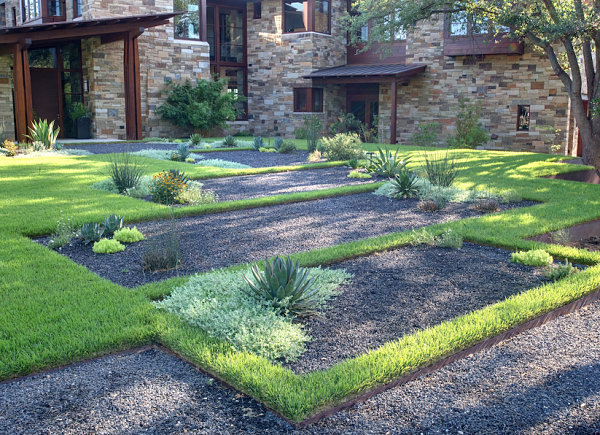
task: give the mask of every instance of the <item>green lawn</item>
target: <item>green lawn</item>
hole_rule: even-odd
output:
[[[463,169],[457,181],[458,187],[496,190],[516,190],[526,199],[540,201],[536,206],[429,227],[436,234],[450,227],[472,241],[514,249],[542,247],[553,255],[594,266],[563,281],[531,290],[481,310],[392,342],[368,354],[340,363],[328,370],[300,376],[253,355],[236,352],[225,343],[213,339],[175,317],[154,309],[150,301],[168,293],[186,278],[178,278],[129,290],[102,279],[67,259],[29,240],[26,236],[49,234],[62,213],[80,223],[91,220],[99,221],[109,214],[120,214],[131,222],[167,216],[169,210],[164,206],[90,189],[91,184],[106,177],[107,156],[55,157],[24,159],[0,158],[0,379],[5,379],[119,350],[154,342],[162,343],[213,374],[255,397],[292,420],[298,421],[347,397],[388,381],[587,294],[600,286],[600,254],[568,248],[525,241],[527,237],[600,218],[600,186],[537,178],[543,175],[579,169],[551,162],[555,157],[534,154],[476,151],[456,151],[456,156]],[[294,255],[305,265],[318,265],[405,245],[415,234],[404,232]],[[373,184],[178,209],[179,216],[271,205],[373,190]],[[181,169],[195,179],[303,168],[232,170],[196,167],[188,164],[141,159],[149,175],[167,168]],[[418,167],[422,157],[421,150],[401,146],[402,153],[411,156],[411,166]]]

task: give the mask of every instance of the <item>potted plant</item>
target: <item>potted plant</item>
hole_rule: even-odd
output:
[[[92,137],[92,133],[91,114],[88,108],[83,104],[79,102],[76,102],[71,105],[70,116],[73,121],[73,133],[75,138],[80,139],[89,139]]]

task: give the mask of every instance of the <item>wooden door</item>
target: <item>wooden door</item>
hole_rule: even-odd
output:
[[[60,83],[59,70],[56,68],[31,68],[30,72],[31,76],[32,99],[34,115],[34,119],[47,119],[48,122],[55,121],[55,126],[61,126],[61,112]]]

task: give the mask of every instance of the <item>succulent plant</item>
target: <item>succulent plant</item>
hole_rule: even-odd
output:
[[[260,300],[265,300],[277,309],[299,316],[308,316],[315,313],[318,302],[318,297],[319,290],[315,285],[314,281],[309,278],[309,270],[299,267],[299,263],[293,261],[290,257],[282,258],[276,256],[271,261],[265,260],[264,272],[260,270],[258,266],[254,265],[251,270],[253,278],[244,277],[251,290],[248,294]]]
[[[280,148],[284,143],[284,139],[281,137],[276,137],[274,140],[273,147],[277,150],[281,149]]]
[[[227,135],[224,139],[223,144],[228,147],[235,147],[237,143],[237,141],[235,137],[231,135]]]
[[[418,192],[417,184],[418,178],[415,173],[405,168],[398,172],[390,181],[394,190],[395,195],[400,198],[412,198],[417,196]]]
[[[104,221],[104,233],[109,236],[113,235],[117,231],[123,228],[124,224],[124,220],[121,216],[115,215],[111,215],[106,217]]]
[[[371,163],[370,170],[378,175],[383,176],[388,178],[392,178],[400,172],[405,169],[408,159],[401,159],[398,154],[399,150],[394,153],[387,147],[385,151],[378,147],[378,153],[372,158]]]
[[[96,242],[100,240],[104,233],[104,228],[97,223],[91,222],[83,225],[80,232],[81,237],[86,245],[92,242]]]
[[[264,142],[261,136],[256,136],[258,137],[254,137],[253,142],[253,146],[256,151],[259,151],[260,149],[260,148],[264,147]]]

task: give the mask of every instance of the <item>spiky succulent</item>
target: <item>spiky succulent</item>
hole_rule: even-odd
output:
[[[107,236],[111,236],[117,231],[123,228],[124,224],[124,220],[121,216],[115,215],[111,215],[106,217],[104,221],[104,232]]]
[[[80,232],[81,237],[86,245],[92,242],[96,242],[100,240],[104,233],[104,229],[97,223],[91,222],[83,225]]]
[[[223,145],[229,147],[234,147],[237,145],[237,141],[235,137],[232,135],[228,135],[224,138]]]
[[[370,170],[378,175],[389,178],[392,178],[400,172],[405,169],[408,159],[401,159],[399,155],[399,149],[394,153],[387,147],[385,151],[378,147],[378,151],[372,159],[371,162]]]
[[[280,148],[284,143],[284,139],[281,137],[276,137],[274,140],[273,147],[277,150],[281,149]]]
[[[395,195],[400,198],[412,198],[418,196],[418,188],[417,186],[418,178],[415,173],[405,168],[394,175],[390,182],[394,190]]]
[[[253,146],[256,151],[260,150],[260,148],[264,147],[264,142],[261,136],[256,136],[258,137],[254,137],[253,142]]]
[[[294,262],[290,257],[282,258],[275,256],[272,261],[266,260],[263,272],[256,264],[251,268],[252,278],[244,277],[251,291],[246,293],[260,300],[265,300],[279,310],[298,316],[305,317],[315,313],[319,301],[318,296],[319,290],[312,279],[310,279],[308,270],[300,267],[298,262]]]

